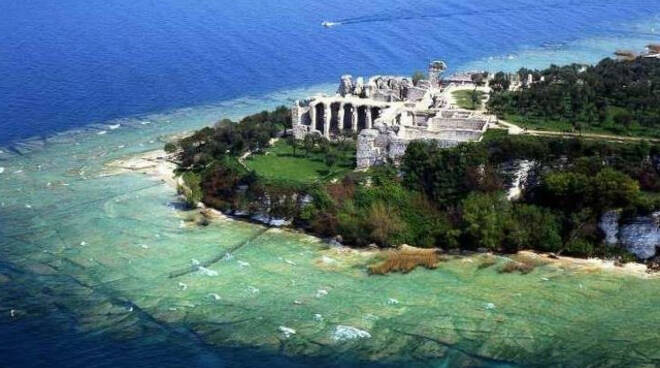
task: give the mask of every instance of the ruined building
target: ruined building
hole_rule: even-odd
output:
[[[429,78],[413,82],[411,78],[396,76],[373,76],[366,82],[361,77],[354,79],[349,75],[342,76],[337,93],[333,96],[315,96],[305,101],[296,101],[292,109],[293,133],[297,139],[302,139],[309,134],[318,134],[330,139],[347,132],[358,134],[357,167],[362,169],[389,161],[397,163],[404,153],[408,142],[417,139],[429,139],[437,141],[443,146],[448,147],[454,146],[462,142],[479,141],[489,122],[487,117],[465,110],[452,109],[447,103],[446,87],[442,87],[442,72],[447,68],[443,61],[435,61],[429,64]]]

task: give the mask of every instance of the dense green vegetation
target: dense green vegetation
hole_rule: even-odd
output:
[[[462,90],[453,91],[452,94],[456,101],[458,107],[465,109],[474,110],[480,109],[482,107],[485,96],[485,92],[479,90],[473,89],[466,89]]]
[[[653,58],[638,58],[631,61],[617,61],[607,58],[594,66],[572,65],[560,67],[554,66],[541,71],[522,69],[518,72],[521,79],[526,82],[528,74],[533,76],[533,84],[524,83],[520,89],[513,91],[507,91],[509,85],[502,74],[498,75],[490,82],[493,92],[488,104],[488,109],[502,118],[529,128],[556,130],[586,131],[637,136],[660,137],[660,60]]]
[[[597,226],[598,219],[605,210],[623,208],[626,217],[649,212],[660,207],[657,197],[642,194],[640,187],[648,192],[656,193],[660,191],[660,177],[657,168],[660,152],[660,146],[645,143],[631,144],[618,144],[570,139],[511,136],[491,136],[482,143],[458,146],[452,149],[440,149],[432,143],[414,142],[408,148],[402,168],[404,172],[403,180],[407,187],[424,193],[443,209],[455,214],[452,225],[457,232],[462,247],[478,247],[506,251],[514,251],[528,247],[580,256],[605,255],[613,250],[601,246],[602,235]],[[501,195],[502,184],[509,179],[502,168],[512,161],[521,159],[534,160],[536,164],[526,184],[527,188],[521,201],[510,203]]]
[[[247,125],[240,127],[224,122],[203,130],[167,148],[178,152],[181,163],[180,169],[188,188],[181,188],[192,204],[200,199],[208,205],[235,214],[259,214],[292,220],[296,226],[323,237],[340,236],[345,243],[361,247],[373,243],[384,247],[406,243],[414,246],[471,249],[484,248],[507,253],[529,248],[579,256],[612,256],[623,251],[601,245],[603,236],[597,225],[600,215],[609,209],[622,208],[625,219],[660,208],[660,146],[646,143],[625,144],[557,138],[510,136],[498,131],[489,132],[483,141],[444,149],[431,142],[411,142],[399,169],[389,166],[378,167],[365,172],[352,172],[354,143],[351,136],[333,144],[319,136],[309,136],[303,142],[284,137],[269,147],[268,141],[279,134],[278,126],[286,126],[282,121],[270,121],[273,115],[263,113],[243,119]],[[535,162],[521,199],[514,202],[507,200],[503,189],[510,182],[516,160],[530,160]],[[245,141],[239,146],[225,137],[238,136]],[[243,163],[241,158],[248,149],[253,152]]]
[[[179,151],[180,167],[190,171],[199,172],[222,157],[229,155],[238,157],[248,151],[258,153],[264,151],[269,145],[269,141],[284,129],[291,127],[290,109],[282,106],[271,112],[264,111],[260,113],[243,118],[238,124],[228,119],[221,120],[212,127],[207,127],[197,131],[192,135],[180,140],[175,144],[171,143],[165,146],[165,150],[169,152]]]

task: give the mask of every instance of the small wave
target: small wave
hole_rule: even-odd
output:
[[[250,263],[244,261],[240,261],[239,259],[238,263],[240,268],[250,267]]]
[[[0,167],[0,174],[2,174],[5,170],[5,168],[4,167]]]
[[[202,275],[207,276],[214,277],[219,275],[217,271],[206,268],[202,266],[199,266],[198,269],[199,271]]]
[[[111,124],[113,125],[108,125],[108,129],[113,130],[115,130],[121,127],[121,124]]]
[[[102,130],[96,133],[98,135],[104,135],[108,132],[104,130]]]

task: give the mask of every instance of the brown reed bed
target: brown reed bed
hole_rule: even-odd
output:
[[[535,257],[531,255],[521,254],[517,254],[512,257],[512,260],[504,264],[503,266],[499,268],[498,272],[503,273],[508,273],[519,272],[522,274],[527,274],[533,271],[537,267],[548,264],[548,261],[543,259],[539,257]]]
[[[497,259],[495,256],[489,255],[485,255],[481,257],[481,261],[479,264],[477,268],[481,270],[482,269],[488,268],[497,264]]]
[[[528,274],[534,270],[535,266],[521,262],[513,261],[506,262],[502,267],[501,266],[498,270],[499,273],[508,273],[519,272],[522,274]]]
[[[437,250],[433,249],[424,249],[404,246],[399,249],[384,252],[381,260],[373,265],[368,266],[369,273],[375,275],[382,275],[394,272],[408,273],[418,267],[424,267],[428,269],[435,269],[440,262],[447,259],[439,254]]]

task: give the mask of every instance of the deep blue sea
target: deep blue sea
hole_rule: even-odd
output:
[[[594,62],[620,48],[639,50],[647,43],[660,41],[660,0],[419,0],[415,1],[393,0],[233,0],[0,0],[0,146],[8,146],[28,138],[40,138],[93,124],[196,108],[235,100],[237,109],[246,98],[258,109],[260,96],[297,91],[338,81],[340,75],[405,74],[424,69],[430,59],[444,59],[453,71],[472,69],[514,70],[523,65],[537,67],[566,62]],[[0,321],[0,367],[264,367],[321,365],[277,356],[266,356],[247,349],[211,349],[188,335],[144,322],[152,332],[150,340],[114,340],[98,332],[79,331],[73,317],[56,308],[39,310],[40,320]],[[20,288],[5,291],[5,300],[26,300]],[[21,279],[21,273],[0,262],[0,269]],[[339,22],[334,28],[322,28],[321,21]]]
[[[158,112],[334,81],[342,74],[409,73],[417,69],[424,70],[429,59],[443,58],[454,71],[476,60],[516,55],[523,49],[559,49],[582,39],[605,37],[623,40],[658,40],[654,26],[635,28],[637,22],[657,22],[660,5],[657,0],[482,0],[463,1],[341,0],[333,1],[285,0],[234,1],[204,0],[59,0],[3,0],[0,13],[0,143],[21,138],[47,135],[82,125],[142,114]],[[598,59],[605,50],[591,50],[585,45],[572,58]],[[343,25],[328,29],[319,26],[323,20],[344,21]]]

